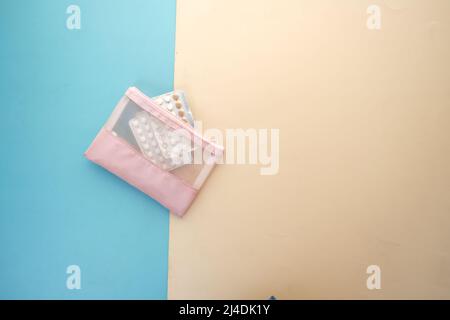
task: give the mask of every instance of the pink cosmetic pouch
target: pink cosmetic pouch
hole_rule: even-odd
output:
[[[184,122],[160,106],[136,88],[132,87],[128,89],[125,95],[120,101],[107,121],[85,153],[86,157],[91,161],[103,167],[154,199],[179,216],[183,216],[190,206],[207,178],[223,155],[223,147],[213,144],[198,133],[188,124]]]

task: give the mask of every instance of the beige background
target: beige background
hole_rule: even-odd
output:
[[[279,299],[332,298],[450,298],[450,44],[450,0],[421,1],[307,0],[178,0],[175,87],[185,89],[195,116],[208,128],[280,128],[280,170],[277,176],[260,176],[258,166],[220,166],[213,173],[188,214],[182,219],[171,216],[169,267],[169,298],[210,299],[263,299],[275,294]],[[382,290],[369,291],[366,287],[366,267],[373,263],[382,268]],[[382,12],[382,30],[370,31],[366,28],[367,8],[371,3],[380,5]]]

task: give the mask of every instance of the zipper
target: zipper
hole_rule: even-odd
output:
[[[198,133],[191,127],[183,122],[172,114],[160,108],[147,96],[136,87],[131,87],[127,90],[126,94],[129,98],[139,105],[141,101],[146,105],[144,106],[149,108],[153,111],[163,116],[173,123],[173,125],[181,128],[186,130],[194,136],[201,140],[203,143],[211,145],[216,149],[222,152],[225,148],[209,141],[203,137]],[[135,99],[140,97],[140,101],[137,100]]]

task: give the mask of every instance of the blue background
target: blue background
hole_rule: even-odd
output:
[[[107,299],[165,299],[167,295],[167,276],[169,215],[167,210],[154,201],[103,169],[87,161],[82,155],[128,87],[137,86],[150,96],[172,90],[173,84],[176,0],[91,0],[61,1],[47,0],[31,1],[0,1],[0,89],[1,97],[0,132],[2,151],[0,164],[0,298],[5,299]],[[66,285],[66,267],[73,264],[81,267],[81,290],[67,290]],[[72,3],[81,8],[81,30],[66,29],[67,8]]]

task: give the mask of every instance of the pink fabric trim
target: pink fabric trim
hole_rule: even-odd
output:
[[[154,115],[171,127],[177,129],[183,129],[190,133],[194,137],[199,141],[202,141],[203,145],[210,145],[214,147],[215,152],[217,156],[223,155],[224,148],[220,146],[209,141],[203,137],[191,127],[180,120],[169,112],[163,109],[156,105],[152,99],[148,97],[137,88],[135,87],[131,87],[126,91],[126,96],[132,100],[142,108],[148,112]]]
[[[176,214],[180,216],[184,215],[197,195],[197,191],[179,178],[155,166],[138,152],[120,138],[113,135],[108,131],[103,128],[85,153],[86,158],[98,164],[113,173],[156,200]]]

